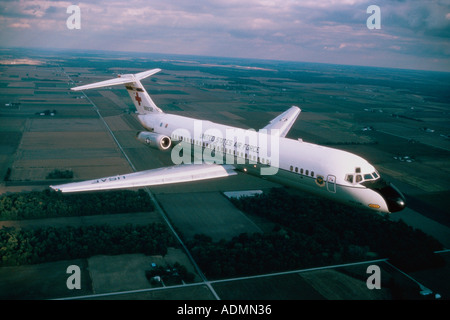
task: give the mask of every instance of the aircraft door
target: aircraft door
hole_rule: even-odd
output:
[[[327,190],[332,193],[336,193],[336,177],[333,175],[328,175],[326,184],[327,186]]]

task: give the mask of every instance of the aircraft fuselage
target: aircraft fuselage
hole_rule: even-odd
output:
[[[295,140],[274,135],[224,125],[208,121],[164,113],[156,115],[140,115],[139,118],[144,127],[153,132],[170,137],[175,145],[171,152],[176,154],[182,149],[184,153],[191,152],[192,156],[184,156],[182,160],[191,162],[193,157],[198,161],[208,161],[233,165],[240,171],[250,174],[263,177],[268,180],[295,188],[350,205],[374,210],[380,212],[390,213],[402,210],[405,206],[404,196],[391,184],[384,181],[374,167],[364,159],[352,153],[299,140]]]

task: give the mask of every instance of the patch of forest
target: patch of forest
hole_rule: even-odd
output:
[[[203,235],[196,235],[193,240],[187,242],[190,251],[206,276],[212,278],[218,278],[250,275],[345,263],[383,258],[389,258],[392,263],[401,268],[410,271],[441,265],[445,261],[433,252],[444,248],[438,241],[422,232],[407,225],[402,221],[395,222],[384,216],[375,213],[346,206],[321,198],[309,196],[302,197],[290,194],[283,189],[272,189],[269,193],[232,200],[237,208],[251,215],[260,216],[275,223],[272,232],[248,234],[242,234],[229,241],[221,240],[214,243],[210,237]]]
[[[155,210],[153,205],[144,190],[132,191],[128,190],[101,192],[70,194],[65,194],[48,190],[37,192],[29,192],[5,194],[0,196],[0,220],[15,220],[60,217],[80,216],[106,214],[139,212],[146,212]]]
[[[113,255],[133,253],[142,253],[148,255],[166,255],[168,247],[177,247],[177,242],[166,226],[159,223],[155,223],[142,226],[137,226],[129,224],[119,227],[112,227],[108,225],[97,225],[77,227],[50,227],[35,229],[19,229],[3,227],[0,231],[0,266],[10,266],[41,263],[62,260],[68,260],[86,258],[96,255]]]

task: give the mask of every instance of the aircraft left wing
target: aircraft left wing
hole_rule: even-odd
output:
[[[186,164],[143,171],[127,174],[108,177],[85,181],[52,186],[50,188],[65,193],[87,191],[106,190],[139,187],[168,184],[196,181],[224,177],[238,174],[234,171],[234,167],[230,165],[204,164]]]
[[[291,128],[301,111],[301,109],[296,106],[292,106],[292,107],[272,120],[268,125],[263,128],[269,131],[268,134],[272,129],[276,129],[272,132],[278,132],[280,137],[285,137]]]

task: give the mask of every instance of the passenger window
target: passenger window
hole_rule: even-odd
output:
[[[290,171],[293,171],[293,166],[290,166]]]
[[[306,170],[305,173],[307,176],[309,174],[309,170]]]
[[[356,182],[358,183],[362,181],[362,176],[360,175],[356,175]]]
[[[311,177],[314,177],[314,171],[311,171]]]
[[[304,171],[302,167],[300,170],[301,175],[302,174],[303,174]]]

